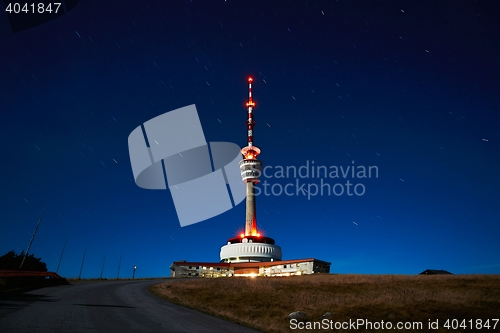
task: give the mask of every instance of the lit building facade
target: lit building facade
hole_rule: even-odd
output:
[[[217,263],[203,262],[196,262],[178,261],[173,263],[170,267],[171,277],[176,278],[199,277],[211,278],[224,277],[251,277],[264,276],[269,277],[302,275],[320,273],[329,273],[331,263],[312,258],[307,259],[289,260],[270,262],[251,262],[227,263],[221,262]]]

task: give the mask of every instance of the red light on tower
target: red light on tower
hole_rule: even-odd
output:
[[[248,77],[249,92],[249,97],[248,101],[245,105],[248,107],[255,107],[255,103],[252,98],[252,85],[253,79],[252,77]]]

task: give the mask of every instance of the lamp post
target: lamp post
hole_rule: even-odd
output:
[[[135,264],[134,266],[132,279],[136,278],[135,277],[135,274],[137,266]]]

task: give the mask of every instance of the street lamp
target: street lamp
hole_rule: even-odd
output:
[[[135,274],[137,266],[135,264],[134,267],[132,279],[136,278],[135,277]]]

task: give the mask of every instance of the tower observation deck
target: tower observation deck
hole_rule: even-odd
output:
[[[266,261],[280,261],[282,257],[281,248],[275,244],[274,239],[262,236],[257,230],[256,211],[256,204],[255,187],[259,181],[262,169],[262,162],[256,158],[262,151],[253,144],[254,112],[255,103],[252,96],[252,88],[253,78],[249,76],[248,81],[249,96],[246,104],[247,110],[247,145],[240,150],[244,158],[239,163],[240,170],[243,182],[246,186],[246,213],[245,232],[237,237],[230,238],[225,246],[221,247],[220,258],[220,262],[243,262]]]

